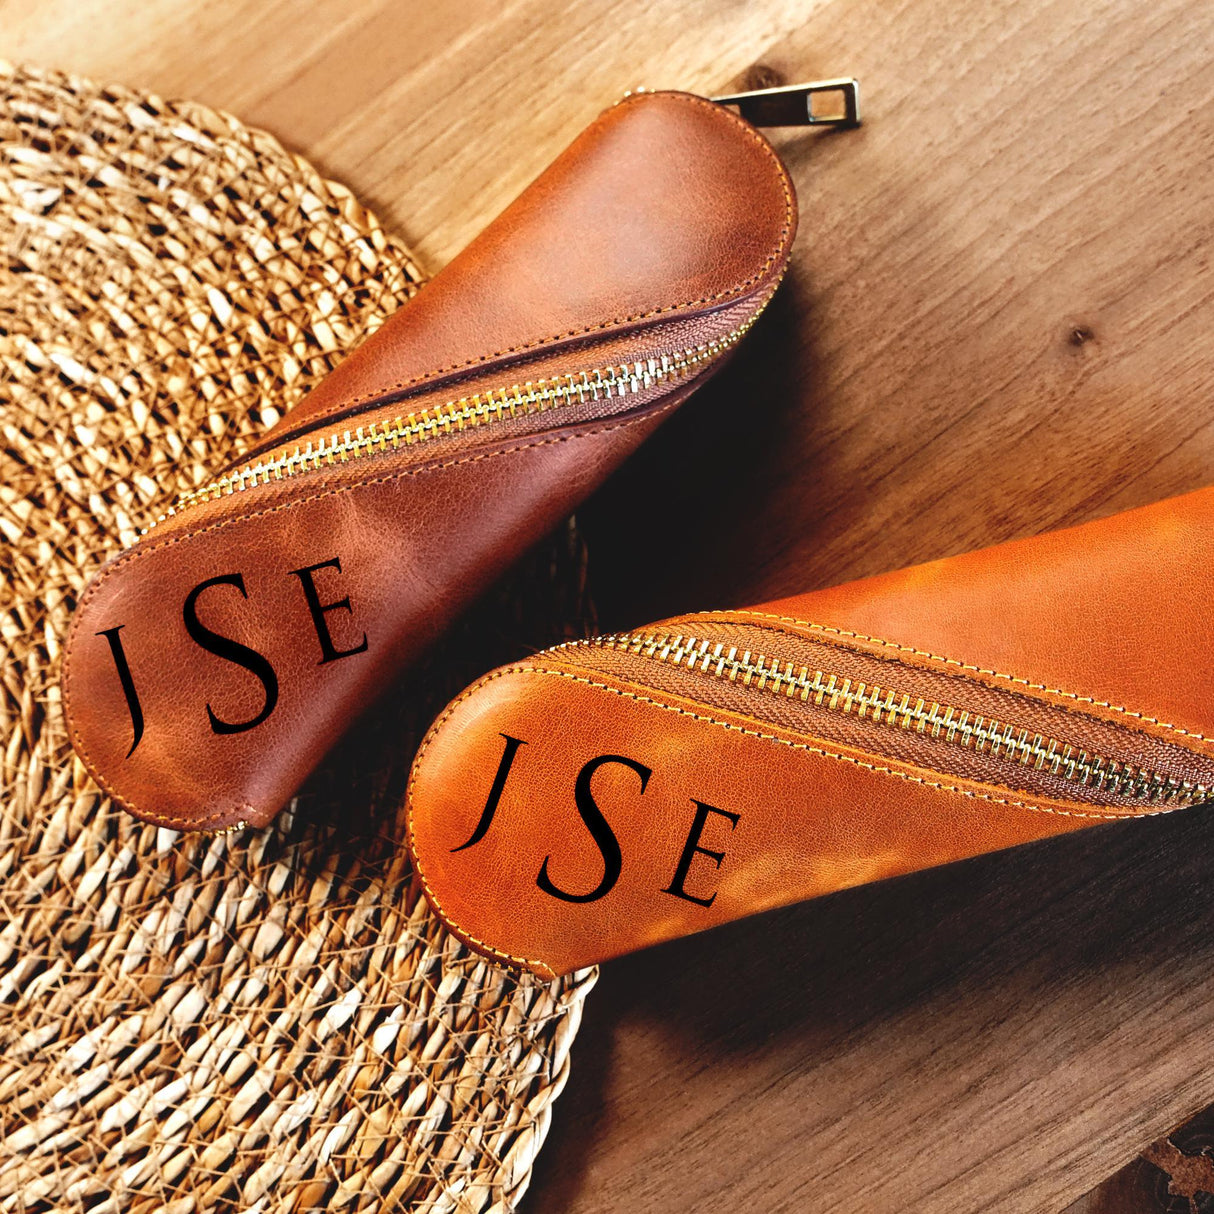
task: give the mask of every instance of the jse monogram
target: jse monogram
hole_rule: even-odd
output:
[[[566,902],[587,903],[599,900],[611,891],[623,871],[623,857],[619,841],[594,797],[591,788],[592,778],[599,769],[609,765],[618,765],[635,772],[638,782],[638,795],[643,795],[653,774],[652,768],[620,754],[602,754],[590,759],[579,770],[572,789],[573,803],[602,858],[603,874],[597,885],[587,891],[571,891],[556,885],[549,873],[550,855],[545,857],[536,877],[536,884],[544,893]],[[716,892],[692,893],[686,887],[693,863],[701,856],[719,870],[726,853],[703,846],[701,841],[711,814],[725,819],[731,832],[737,825],[741,815],[689,797],[694,808],[686,837],[673,869],[671,880],[660,892],[706,907],[712,906]],[[475,847],[486,836],[494,819],[517,755],[525,740],[502,733],[505,744],[484,808],[470,838],[450,851],[454,853]]]
[[[228,720],[217,713],[211,703],[205,703],[205,712],[213,733],[223,736],[251,731],[270,717],[279,701],[279,675],[267,657],[251,647],[206,626],[199,617],[199,605],[221,594],[237,594],[246,600],[250,599],[242,572],[234,572],[209,578],[194,586],[185,597],[181,612],[186,633],[200,648],[243,669],[260,683],[263,699],[257,712],[243,720]],[[327,617],[334,612],[354,613],[349,596],[323,602],[316,578],[324,570],[334,570],[329,579],[342,573],[339,557],[285,572],[284,576],[298,578],[302,599],[314,630],[319,649],[318,667],[368,651],[368,638],[364,631],[359,641],[343,648],[335,641]],[[127,758],[134,754],[144,734],[145,725],[143,709],[123,641],[124,622],[95,633],[107,641],[131,719],[133,736]]]

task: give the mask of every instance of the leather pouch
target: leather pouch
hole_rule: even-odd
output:
[[[62,690],[72,741],[85,766],[108,793],[140,818],[173,827],[216,829],[268,821],[360,711],[466,604],[595,488],[727,355],[768,302],[786,266],[797,220],[789,176],[760,132],[733,112],[690,93],[637,93],[606,111],[478,238],[240,460],[176,501],[136,544],[103,567],[83,595],[66,646]]]
[[[554,649],[486,676],[450,705],[427,737],[412,770],[407,803],[409,846],[432,905],[459,936],[486,954],[548,976],[790,902],[1103,822],[1166,812],[1214,797],[1214,488],[1090,524],[748,609],[701,613]]]

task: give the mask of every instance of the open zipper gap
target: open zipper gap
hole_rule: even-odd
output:
[[[290,477],[405,448],[500,421],[543,414],[570,406],[638,394],[656,385],[681,380],[723,356],[748,332],[766,306],[774,289],[745,321],[719,338],[638,361],[617,363],[489,389],[380,422],[372,422],[297,444],[284,454],[234,467],[207,484],[184,493],[141,534],[190,507]]]

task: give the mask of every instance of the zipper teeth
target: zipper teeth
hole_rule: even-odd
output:
[[[640,632],[614,634],[571,643],[621,651],[737,683],[792,700],[811,702],[832,712],[855,715],[878,724],[909,731],[1014,762],[1105,793],[1179,807],[1211,798],[1214,786],[1178,779],[1148,768],[1108,758],[1014,724],[887,687],[855,681],[835,673],[771,658],[732,646],[680,634]]]
[[[720,357],[740,340],[760,316],[774,289],[746,321],[720,338],[642,361],[622,363],[491,389],[401,416],[384,423],[375,422],[300,445],[284,455],[259,461],[226,474],[200,488],[183,493],[171,507],[157,517],[142,533],[195,504],[220,498],[260,485],[408,446],[498,421],[545,413],[566,406],[637,394],[653,385],[684,378],[699,367]]]

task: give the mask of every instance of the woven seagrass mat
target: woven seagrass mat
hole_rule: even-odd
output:
[[[269,830],[214,838],[179,835],[142,824],[111,806],[84,774],[66,742],[56,682],[60,646],[77,594],[102,560],[130,542],[155,509],[204,477],[293,403],[420,284],[412,257],[350,195],[265,135],[206,108],[0,64],[0,370],[3,681],[0,805],[0,1211],[506,1211],[521,1197],[567,1072],[569,1049],[594,971],[552,984],[502,971],[472,956],[429,914],[401,850],[395,809],[419,734],[447,699],[489,666],[585,630],[584,553],[572,527],[535,555],[360,727]]]

